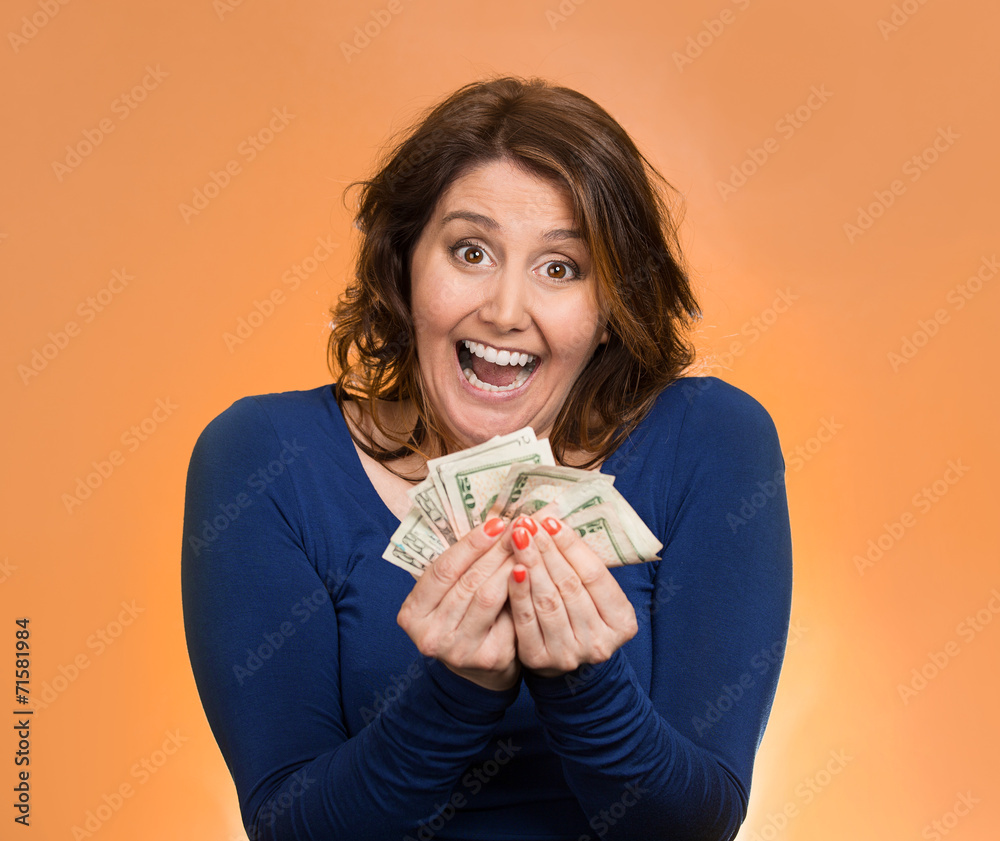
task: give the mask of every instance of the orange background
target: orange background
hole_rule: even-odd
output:
[[[995,353],[1000,280],[988,263],[998,254],[998,8],[986,2],[846,2],[813,6],[785,0],[475,4],[424,0],[150,3],[7,0],[0,17],[4,153],[0,159],[0,269],[3,275],[3,450],[2,647],[12,651],[16,617],[30,617],[32,651],[32,825],[26,837],[65,839],[125,783],[132,787],[100,830],[100,839],[243,839],[234,788],[200,708],[183,641],[179,573],[184,477],[193,442],[209,420],[242,395],[313,387],[326,382],[327,309],[345,285],[356,233],[340,195],[348,182],[368,174],[385,139],[444,94],[487,73],[538,75],[578,89],[608,108],[685,198],[684,242],[706,314],[698,340],[704,367],[756,396],[773,414],[785,449],[795,550],[794,636],[758,761],[744,839],[886,839],[932,837],[934,820],[955,840],[994,838],[999,821],[996,705],[1000,587],[993,473],[997,471]],[[11,836],[14,733],[3,727],[3,837]],[[305,261],[325,236],[339,246],[293,290],[281,277]],[[181,210],[232,160],[238,170],[196,216]],[[240,344],[225,340],[275,290],[283,290],[269,314]],[[966,816],[951,811],[968,794],[979,801]],[[2,705],[14,704],[7,672]]]

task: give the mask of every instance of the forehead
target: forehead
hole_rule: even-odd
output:
[[[504,216],[522,221],[530,219],[555,223],[568,227],[572,225],[575,215],[572,194],[566,186],[554,179],[541,176],[507,160],[497,160],[478,165],[451,182],[439,198],[432,221],[440,225],[458,209],[484,215],[500,223]]]

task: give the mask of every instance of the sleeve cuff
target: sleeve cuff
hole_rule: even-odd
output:
[[[587,705],[609,693],[615,694],[621,686],[631,682],[626,670],[631,668],[620,647],[607,661],[599,664],[584,664],[573,671],[557,677],[542,677],[525,670],[524,681],[534,699],[556,702],[569,701],[582,705]]]
[[[520,681],[507,690],[492,690],[478,685],[454,673],[442,663],[428,656],[425,660],[426,671],[434,686],[434,693],[442,707],[456,718],[471,723],[486,723],[494,721],[505,713],[507,708],[516,700],[520,690]]]

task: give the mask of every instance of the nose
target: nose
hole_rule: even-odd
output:
[[[530,283],[520,272],[506,270],[496,274],[486,286],[485,297],[479,309],[479,317],[486,323],[491,325],[501,334],[528,329],[531,323],[530,304]]]

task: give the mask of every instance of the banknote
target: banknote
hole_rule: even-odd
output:
[[[509,522],[520,515],[557,517],[572,527],[608,567],[658,560],[662,545],[614,486],[614,477],[600,472],[556,465],[547,439],[537,439],[530,426],[509,435],[495,437],[475,447],[428,462],[428,477],[407,493],[413,505],[392,536],[382,558],[419,577],[433,560],[461,537],[492,516],[499,516]]]
[[[600,474],[595,472],[562,466],[516,464],[512,466],[497,496],[497,500],[487,514],[486,519],[496,516],[509,522],[521,515],[530,516],[579,483],[598,482],[613,484],[614,477]]]
[[[609,503],[601,503],[579,509],[564,519],[566,525],[573,528],[581,538],[608,567],[621,566],[629,564],[646,562],[659,559],[655,552],[649,552],[649,547],[644,545],[637,546],[632,534],[619,517],[616,507]]]
[[[490,453],[513,452],[526,449],[536,443],[535,431],[530,427],[526,427],[503,436],[495,436],[487,441],[473,447],[428,461],[428,477],[436,489],[440,500],[443,504],[449,500],[448,490],[440,473],[450,465],[464,462]],[[465,532],[460,532],[451,507],[447,506],[445,512],[449,520],[453,534],[460,536]]]
[[[447,512],[447,506],[441,496],[430,475],[407,493],[409,499],[423,514],[429,526],[446,545],[457,543],[458,537],[455,533]]]
[[[419,577],[423,570],[428,565],[447,548],[447,544],[442,542],[430,527],[421,510],[414,506],[401,522],[399,527],[394,533],[388,546],[383,554],[383,558]]]
[[[445,489],[456,526],[456,532],[459,538],[484,522],[484,516],[497,500],[499,492],[513,465],[518,464],[545,465],[556,466],[547,438],[525,446],[509,446],[441,466],[438,470],[438,476]]]

